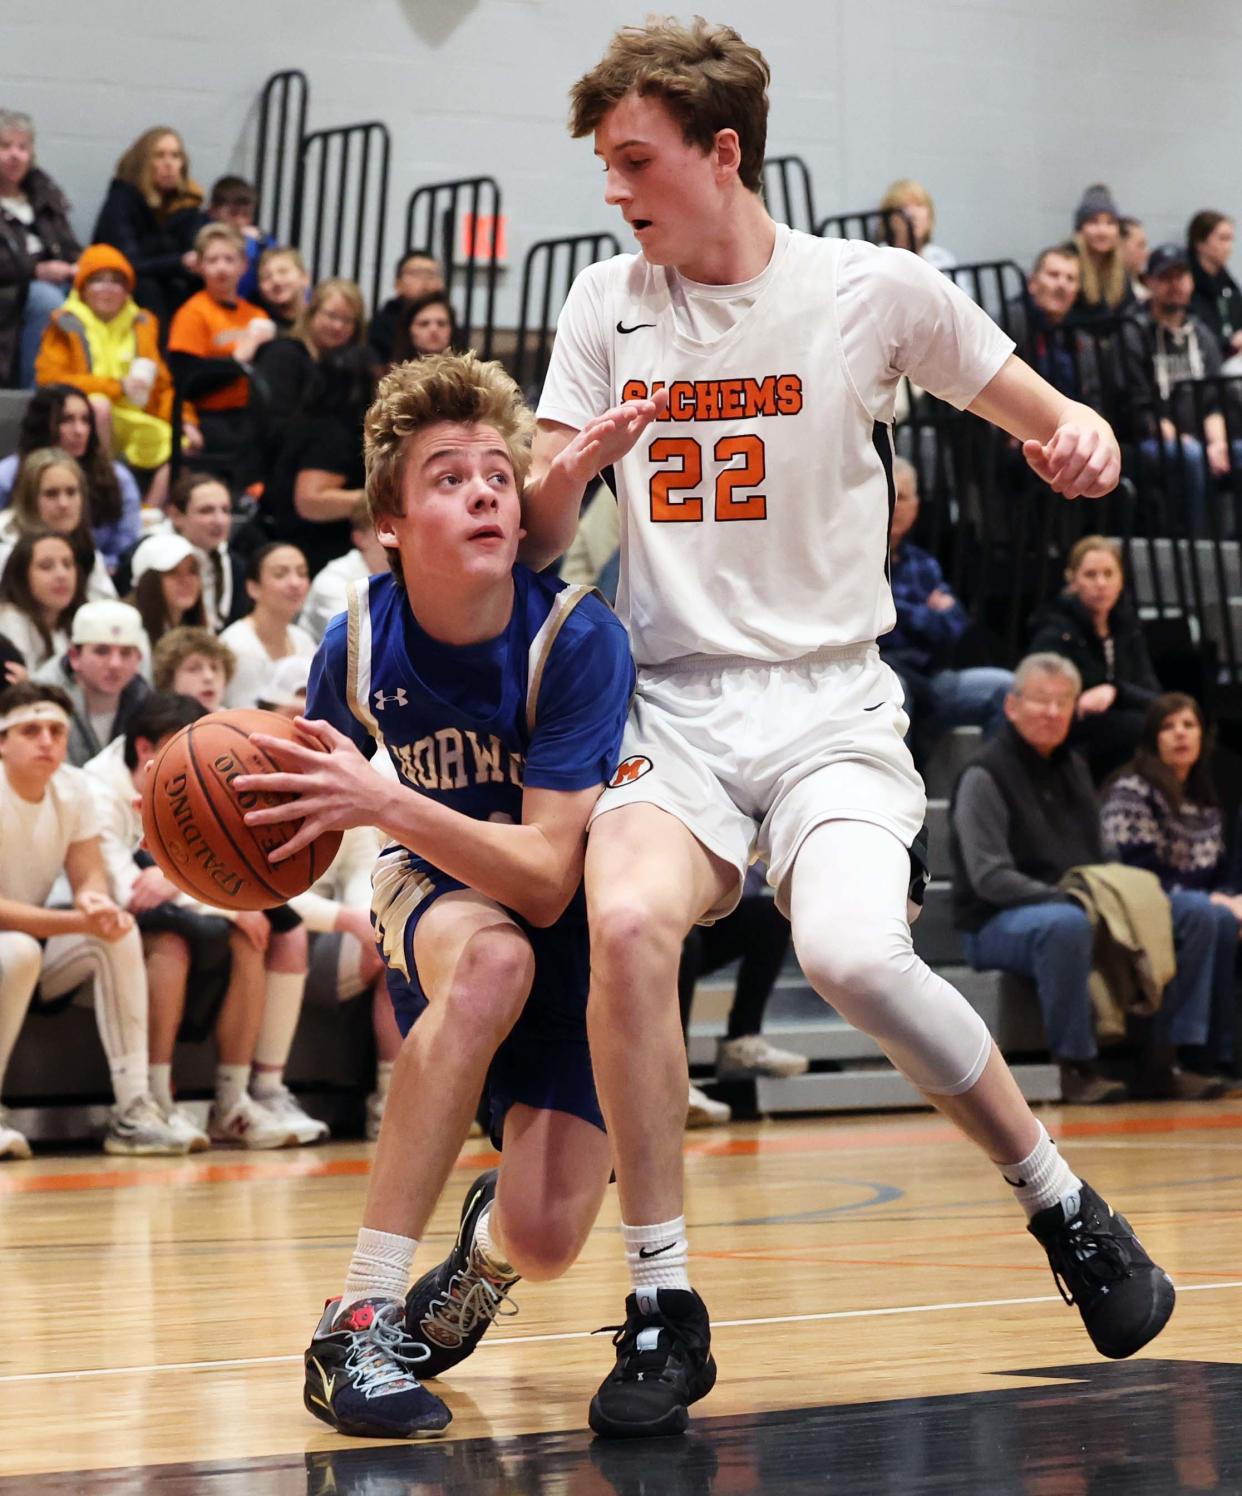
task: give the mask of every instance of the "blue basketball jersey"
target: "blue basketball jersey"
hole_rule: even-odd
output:
[[[627,632],[594,591],[516,568],[513,612],[503,634],[478,644],[453,647],[433,639],[417,624],[403,590],[389,574],[352,583],[346,612],[332,620],[312,664],[305,715],[331,722],[369,757],[378,747],[388,753],[402,783],[474,818],[521,822],[524,786],[572,792],[607,783],[615,768],[635,677]],[[391,845],[381,856],[375,873],[373,911],[386,958],[409,976],[408,933],[417,904],[432,893],[435,869],[411,850]]]

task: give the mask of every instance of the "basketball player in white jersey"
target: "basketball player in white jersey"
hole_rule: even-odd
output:
[[[613,1147],[632,1288],[614,1368],[591,1403],[590,1424],[603,1437],[677,1432],[715,1379],[707,1311],[688,1281],[681,1150],[687,1080],[676,996],[677,959],[686,930],[732,909],[750,859],[763,858],[808,980],[999,1167],[1101,1353],[1128,1356],[1157,1334],[1173,1309],[1173,1286],[1103,1200],[1072,1173],[1027,1105],[979,1015],[913,953],[907,913],[913,845],[924,819],[925,792],[905,747],[901,688],[874,643],[895,621],[886,572],[895,392],[900,375],[1019,437],[1031,468],[1065,498],[1104,496],[1119,479],[1119,446],[1103,418],[1058,393],[1013,355],[1013,343],[951,283],[910,252],[810,237],[772,222],[760,196],[769,73],[763,57],[727,27],[657,20],[616,34],[603,61],[572,89],[571,133],[593,136],[606,196],[635,234],[640,250],[585,269],[561,314],[525,504],[528,559],[545,565],[570,543],[585,482],[612,463],[622,515],[619,611],[630,630],[640,676],[618,773],[594,809],[586,865],[592,941],[590,1040],[598,1088]],[[579,432],[579,461],[550,465]]]

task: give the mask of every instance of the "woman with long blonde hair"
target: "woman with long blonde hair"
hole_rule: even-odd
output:
[[[1116,317],[1135,300],[1121,242],[1121,216],[1109,188],[1101,183],[1087,188],[1075,212],[1073,241],[1078,248],[1082,288],[1069,316],[1078,324]]]
[[[93,232],[93,242],[109,243],[124,253],[136,275],[134,299],[158,317],[164,339],[173,313],[199,286],[193,240],[205,221],[202,190],[191,177],[188,156],[178,131],[160,124],[143,132],[121,156]]]
[[[906,178],[891,182],[879,206],[884,218],[884,240],[892,246],[911,249],[935,268],[944,271],[957,265],[957,256],[942,246],[932,242],[936,221],[935,204],[928,190],[918,180]]]

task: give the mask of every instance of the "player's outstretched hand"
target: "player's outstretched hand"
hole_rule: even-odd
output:
[[[282,804],[248,812],[244,820],[251,826],[301,820],[303,824],[292,837],[268,855],[272,864],[282,862],[328,831],[349,829],[355,826],[376,824],[386,786],[352,742],[326,721],[298,718],[296,724],[300,731],[322,744],[322,750],[259,733],[251,734],[251,741],[290,766],[291,770],[239,776],[232,781],[235,790],[288,794],[292,797]]]
[[[1023,443],[1023,454],[1031,469],[1056,492],[1070,499],[1079,497],[1098,498],[1110,493],[1117,485],[1121,468],[1120,448],[1110,428],[1068,423],[1059,427],[1046,444],[1033,439]]]
[[[668,409],[667,390],[659,390],[653,398],[623,403],[588,421],[559,452],[549,468],[574,487],[584,487],[603,469],[618,461],[630,452],[649,425]]]

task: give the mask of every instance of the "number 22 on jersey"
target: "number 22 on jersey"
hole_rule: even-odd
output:
[[[700,492],[703,482],[703,446],[695,437],[658,437],[652,441],[648,454],[651,464],[668,464],[652,475],[650,482],[650,512],[653,523],[703,521],[704,500]],[[764,483],[766,472],[764,441],[754,433],[719,438],[712,451],[715,462],[725,464],[715,478],[714,516],[717,521],[766,520],[766,495],[752,491]]]

